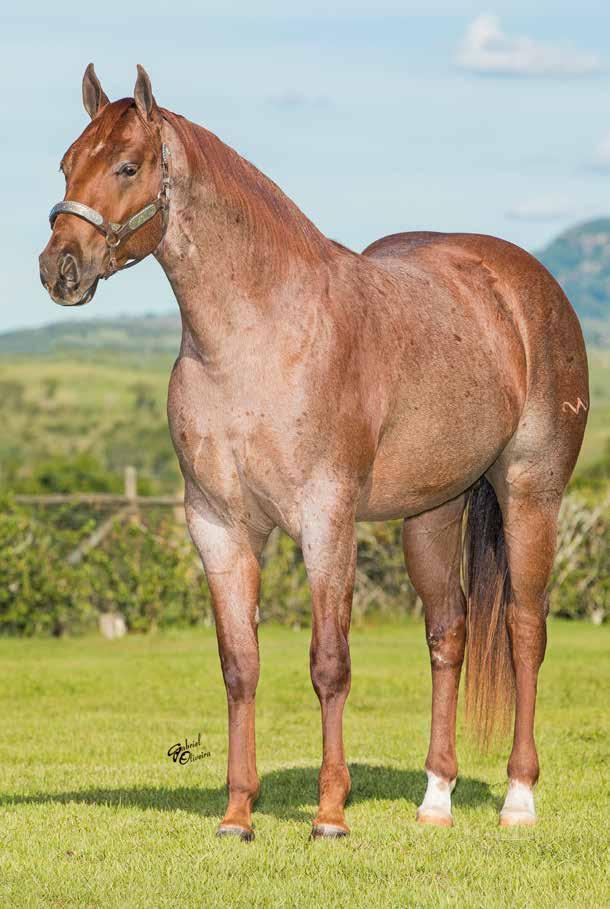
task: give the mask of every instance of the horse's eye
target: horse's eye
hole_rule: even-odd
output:
[[[132,177],[136,175],[138,168],[135,164],[126,163],[119,168],[118,174],[123,176]]]

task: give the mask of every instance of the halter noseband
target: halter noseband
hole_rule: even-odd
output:
[[[53,206],[49,215],[50,224],[52,229],[56,219],[60,214],[72,214],[88,222],[104,235],[109,252],[109,261],[107,269],[101,277],[107,278],[118,271],[136,264],[143,258],[130,260],[119,268],[116,262],[116,251],[121,243],[154,217],[158,212],[162,212],[163,233],[167,226],[170,196],[170,183],[168,167],[169,149],[163,142],[161,152],[162,178],[160,191],[155,199],[129,218],[122,224],[106,220],[98,211],[82,203],[75,201],[62,201]]]

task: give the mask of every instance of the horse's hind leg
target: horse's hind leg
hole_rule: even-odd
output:
[[[558,515],[562,494],[561,490],[548,489],[540,491],[542,484],[532,477],[516,471],[505,470],[499,465],[490,471],[489,477],[495,489],[502,512],[511,590],[506,616],[515,677],[515,714],[513,746],[508,764],[509,789],[500,817],[502,826],[533,825],[536,821],[533,793],[539,774],[539,765],[534,735],[534,721],[538,673],[545,654],[548,605],[547,589],[555,555]]]
[[[457,763],[455,743],[456,714],[461,667],[464,658],[466,613],[465,600],[460,581],[462,538],[462,520],[466,499],[464,495],[440,507],[404,521],[403,546],[408,573],[424,605],[427,637],[432,671],[432,714],[430,744],[425,765],[428,777],[428,784],[424,800],[417,813],[419,823],[452,826],[451,794],[457,775]]]

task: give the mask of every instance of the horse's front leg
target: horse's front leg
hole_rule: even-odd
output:
[[[349,831],[344,815],[344,805],[350,790],[350,777],[345,761],[342,724],[344,706],[349,692],[351,675],[348,639],[356,563],[356,540],[353,507],[332,506],[328,508],[313,509],[303,528],[303,553],[311,588],[312,600],[312,635],[310,651],[310,665],[312,682],[321,707],[323,742],[323,760],[319,776],[319,806],[312,832],[313,837],[334,837],[347,835]]]
[[[189,494],[187,488],[186,507],[187,521],[192,538],[202,558],[212,596],[220,658],[227,695],[229,736],[227,783],[229,792],[229,801],[225,815],[217,831],[218,835],[236,835],[246,841],[254,838],[251,822],[251,812],[260,787],[256,766],[255,741],[255,694],[259,676],[259,658],[257,628],[260,581],[259,556],[266,538],[260,538],[260,549],[245,532],[219,524],[217,518],[206,513],[196,493]]]

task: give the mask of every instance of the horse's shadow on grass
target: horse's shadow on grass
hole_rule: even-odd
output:
[[[94,788],[56,793],[40,793],[29,795],[0,794],[0,807],[10,807],[27,804],[59,804],[76,803],[109,807],[124,807],[172,812],[180,810],[207,817],[222,817],[226,804],[226,787],[206,788],[194,786],[176,787],[137,786],[121,788]],[[273,771],[262,775],[261,793],[254,809],[258,812],[271,815],[279,819],[304,821],[312,819],[317,801],[318,767],[293,767]],[[419,771],[357,763],[349,765],[353,787],[347,804],[354,805],[364,802],[387,801],[402,801],[410,803],[409,809],[421,802],[426,786],[425,773]],[[493,793],[488,784],[473,778],[464,777],[459,779],[453,798],[454,806],[475,806],[487,801],[499,808],[499,800]]]

